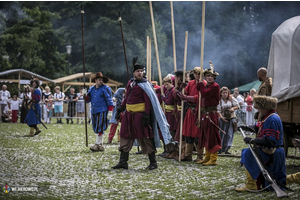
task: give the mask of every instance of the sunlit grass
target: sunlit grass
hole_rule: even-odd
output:
[[[133,147],[129,157],[129,170],[112,170],[110,167],[118,163],[119,155],[116,135],[113,141],[114,144],[105,145],[105,152],[92,153],[88,148],[95,143],[95,136],[90,125],[88,125],[88,133],[89,147],[85,147],[85,140],[84,125],[47,124],[48,130],[42,128],[42,133],[38,136],[31,138],[21,137],[29,132],[28,126],[21,124],[8,124],[0,123],[0,150],[1,154],[0,177],[0,185],[18,186],[39,186],[39,192],[12,192],[8,194],[0,193],[0,199],[127,199],[259,199],[267,199],[276,198],[275,192],[264,192],[256,194],[244,193],[236,193],[233,188],[241,186],[245,183],[245,169],[240,166],[240,157],[218,157],[218,166],[203,166],[190,162],[179,163],[174,160],[170,160],[157,157],[159,169],[151,171],[145,170],[149,163],[148,157],[144,155],[135,155],[137,148]],[[244,143],[240,134],[236,133],[233,145],[230,152],[236,155],[240,155],[241,149],[248,147]],[[294,159],[287,159],[287,174],[297,172],[300,168],[293,167]],[[296,191],[289,193],[292,199],[297,199],[300,195]],[[292,188],[297,189],[299,185],[291,185]],[[106,142],[108,134],[106,132],[104,142]],[[300,164],[300,160],[296,160],[295,164]],[[160,147],[158,153],[163,152]]]

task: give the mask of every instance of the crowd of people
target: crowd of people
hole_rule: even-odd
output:
[[[156,157],[157,148],[163,144],[164,152],[159,155],[164,158],[187,162],[194,162],[203,166],[212,166],[217,165],[218,155],[224,153],[229,155],[237,125],[239,120],[247,119],[240,128],[254,133],[258,136],[254,139],[250,137],[243,138],[245,143],[257,145],[256,151],[270,172],[282,185],[286,185],[285,156],[283,145],[283,128],[280,118],[276,112],[277,98],[270,97],[272,85],[271,79],[266,77],[266,68],[260,68],[257,73],[258,77],[262,82],[258,90],[252,89],[242,96],[236,87],[232,95],[227,86],[220,87],[216,80],[219,75],[214,69],[212,62],[210,62],[210,68],[203,70],[197,67],[185,74],[181,69],[163,78],[163,86],[152,85],[146,78],[145,67],[134,58],[132,68],[133,78],[130,79],[125,88],[119,88],[113,95],[110,87],[105,84],[109,79],[100,72],[96,73],[92,79],[95,84],[87,90],[83,87],[77,95],[74,88],[70,88],[70,93],[66,96],[57,85],[54,94],[50,93],[50,88],[46,86],[44,94],[40,91],[38,78],[31,80],[31,87],[25,86],[24,90],[19,99],[15,94],[11,100],[5,84],[2,88],[0,101],[2,110],[12,110],[11,122],[16,122],[16,116],[20,106],[22,111],[21,118],[30,128],[30,133],[25,136],[32,137],[42,132],[37,125],[41,123],[42,110],[39,101],[43,102],[44,121],[50,123],[53,110],[56,117],[56,123],[62,123],[63,111],[63,101],[68,102],[67,123],[74,123],[73,119],[75,115],[82,117],[84,105],[80,104],[86,95],[86,102],[90,103],[90,110],[93,130],[96,136],[95,144],[89,148],[94,152],[104,152],[103,135],[111,123],[107,143],[111,143],[120,123],[118,142],[120,154],[119,162],[112,169],[128,169],[129,153],[133,146],[141,146],[141,153],[148,155],[150,164],[146,169],[151,170],[158,168]],[[241,188],[236,188],[236,191],[258,190],[269,185],[262,176],[253,155],[249,149],[244,149],[242,153],[241,162],[246,168],[246,185]],[[288,176],[289,183],[297,181],[298,174]],[[197,151],[197,157],[193,159],[193,151]]]

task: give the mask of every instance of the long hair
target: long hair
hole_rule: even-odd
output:
[[[228,100],[231,96],[231,93],[229,89],[227,88],[229,87],[223,86],[220,90],[220,96],[222,99],[222,93],[223,91],[227,91],[228,93],[228,97],[227,98]]]

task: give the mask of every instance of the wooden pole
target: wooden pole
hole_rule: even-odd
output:
[[[201,30],[202,28],[201,35],[201,59],[200,64],[201,68],[200,77],[200,81],[202,81],[203,73],[203,65],[204,49],[204,38],[205,22],[205,1],[203,1],[202,4],[202,26]],[[196,124],[198,128],[199,127],[200,128],[201,111],[201,93],[199,90],[199,99],[198,116],[198,120]]]
[[[174,67],[174,71],[177,71],[176,54],[176,50],[175,39],[175,35],[174,20],[173,7],[173,3],[174,2],[170,1],[171,12],[171,16],[172,30],[173,47],[173,53]]]
[[[149,70],[150,68],[149,73],[150,73],[149,75],[149,79],[151,82],[152,78],[152,74],[151,59],[152,52],[151,43],[151,38],[149,38]]]
[[[181,155],[182,143],[182,139],[183,123],[183,114],[184,102],[182,99],[181,104],[181,113],[180,130],[180,134],[179,151],[179,162],[181,162]],[[183,79],[182,83],[185,83],[185,74],[186,68],[187,52],[188,35],[188,31],[186,31],[185,39],[185,43],[184,58],[183,75]],[[182,94],[184,94],[184,88],[182,88]]]
[[[154,20],[153,14],[152,3],[153,2],[149,1],[150,11],[151,18],[153,31],[154,43],[155,47],[156,55],[158,70],[159,78],[161,89],[161,94],[164,95],[164,93],[163,89],[161,72],[160,65],[158,50],[156,35]],[[163,108],[164,110],[164,105]]]
[[[149,64],[149,36],[147,36],[147,43],[146,47],[147,45],[146,50],[146,66],[147,70],[146,71],[147,75],[147,79],[150,83],[151,81],[151,80],[149,76],[150,67]]]

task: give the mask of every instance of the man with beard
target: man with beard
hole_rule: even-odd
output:
[[[217,165],[218,150],[222,149],[221,148],[221,141],[219,133],[219,117],[217,111],[217,107],[219,103],[220,97],[220,89],[219,85],[215,82],[216,76],[220,75],[214,71],[212,63],[210,61],[210,69],[204,70],[204,76],[207,83],[202,82],[202,81],[198,83],[197,88],[201,93],[202,101],[202,105],[200,119],[199,118],[201,131],[199,139],[199,144],[200,148],[205,147],[205,157],[202,161],[198,161],[197,164],[208,165]]]
[[[157,123],[160,128],[164,140],[166,145],[170,143],[172,139],[169,130],[169,126],[161,108],[155,92],[151,84],[143,76],[144,69],[145,67],[137,62],[137,57],[134,57],[132,63],[133,78],[127,83],[125,97],[122,103],[117,110],[116,119],[119,120],[121,112],[125,111],[121,122],[120,137],[120,145],[119,150],[121,153],[119,163],[111,168],[116,169],[120,169],[118,168],[128,169],[129,152],[132,148],[134,140],[136,139],[141,147],[143,154],[147,154],[150,161],[149,165],[146,169],[152,170],[157,168],[156,155],[155,157],[156,147],[161,146],[157,129]]]
[[[96,135],[96,140],[95,145],[94,145],[89,149],[94,152],[101,151],[105,151],[104,147],[103,146],[103,135],[108,126],[108,122],[112,117],[113,105],[111,88],[108,86],[104,84],[107,83],[109,79],[107,77],[103,76],[101,72],[97,72],[92,79],[92,81],[96,83],[95,85],[90,88],[88,92],[86,97],[87,101],[85,102],[91,102],[91,109],[92,123],[93,129]],[[85,91],[81,92],[84,94]]]

